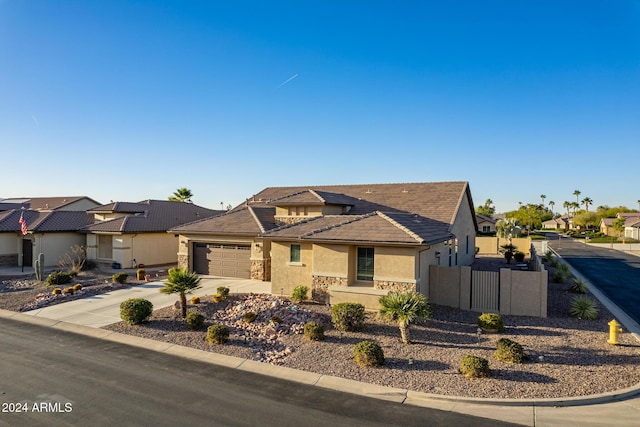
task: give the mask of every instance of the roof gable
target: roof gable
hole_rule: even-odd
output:
[[[275,207],[244,207],[242,208],[233,210],[217,216],[202,220],[196,221],[173,228],[169,231],[185,234],[193,233],[202,234],[225,234],[248,235],[256,235],[278,227],[274,221]]]

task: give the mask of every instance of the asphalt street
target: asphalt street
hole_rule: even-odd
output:
[[[163,425],[200,426],[208,425],[225,426],[449,426],[506,426],[514,424],[435,409],[416,407],[306,385],[191,360],[121,344],[7,319],[0,319],[0,426],[62,425],[123,426]]]
[[[616,250],[587,245],[580,241],[570,238],[563,238],[559,240],[550,241],[549,245],[567,262],[584,276],[595,286],[599,289],[613,302],[638,323],[640,323],[640,257]]]

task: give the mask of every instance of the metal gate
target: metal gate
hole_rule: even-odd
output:
[[[500,306],[499,302],[500,292],[500,273],[492,271],[477,271],[472,271],[471,292],[471,310],[481,312],[499,312]]]

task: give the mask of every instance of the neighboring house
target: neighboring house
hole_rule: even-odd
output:
[[[615,236],[618,234],[617,233],[613,227],[613,222],[616,218],[602,218],[600,222],[600,232],[608,236]]]
[[[346,298],[355,298],[354,294],[371,296],[373,300],[392,289],[403,290],[417,290],[428,295],[429,265],[469,265],[474,261],[477,224],[469,187],[467,182],[351,185],[300,187],[269,187],[224,215],[174,228],[169,231],[180,235],[179,265],[203,274],[227,275],[272,281],[272,293],[290,295],[297,285],[309,286],[315,300],[333,302]]]
[[[638,240],[640,240],[640,217],[629,217],[625,223],[625,227],[624,236]]]
[[[85,235],[77,231],[93,221],[93,216],[88,214],[84,211],[46,211],[11,209],[0,213],[0,267],[15,266],[31,267],[40,252],[44,254],[44,260],[47,267],[56,266],[60,258],[69,251],[73,245],[85,245]],[[27,228],[27,234],[23,236],[19,220],[22,214]]]
[[[100,203],[86,196],[74,196],[72,197],[47,197],[25,198],[0,199],[0,211],[4,211],[14,209],[27,209],[41,211],[85,211],[100,205]]]
[[[115,202],[87,210],[93,217],[94,223],[83,228],[86,235],[87,258],[101,264],[109,265],[117,263],[123,268],[134,268],[140,264],[148,266],[177,263],[178,241],[177,234],[168,234],[167,231],[180,225],[202,218],[206,218],[221,214],[223,211],[212,210],[190,203],[159,200],[148,200],[140,202]]]
[[[542,222],[542,229],[557,229],[566,231],[569,230],[572,223],[572,218],[564,216],[559,217],[551,219]]]
[[[496,233],[496,227],[495,227],[497,220],[476,213],[476,220],[479,232],[486,233]]]
[[[625,218],[625,228],[622,234],[625,237],[629,237],[637,239],[638,232],[637,229],[637,223],[640,222],[640,212],[618,212],[615,218],[602,218],[600,224],[600,231],[609,236],[619,236],[618,231],[613,226],[613,222],[618,218]]]

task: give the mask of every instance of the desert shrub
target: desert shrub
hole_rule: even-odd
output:
[[[590,297],[585,295],[580,295],[573,298],[570,304],[569,314],[573,317],[580,319],[591,320],[596,320],[599,316],[599,310],[597,301]]]
[[[251,323],[255,321],[257,317],[256,313],[254,312],[248,312],[243,315],[243,319],[245,323]]]
[[[136,273],[137,280],[144,280],[146,275],[146,270],[141,268],[137,270]]]
[[[306,286],[301,285],[294,288],[291,298],[293,301],[299,303],[307,299],[307,295],[309,288]]]
[[[585,294],[587,291],[587,285],[582,279],[576,278],[573,279],[573,284],[567,289],[569,292],[581,294]]]
[[[125,323],[132,324],[138,324],[147,320],[151,315],[153,311],[153,304],[148,300],[141,298],[134,298],[123,301],[120,305],[120,317]]]
[[[502,318],[499,314],[493,313],[482,313],[477,319],[477,323],[481,328],[491,330],[496,330],[501,333],[504,329],[504,323]]]
[[[73,286],[74,291],[78,291],[83,289],[83,286],[79,283],[78,283],[74,285]]]
[[[191,304],[200,304],[201,300],[199,296],[193,296],[190,300]]]
[[[221,302],[225,299],[221,294],[217,293],[212,296],[212,302],[217,303]]]
[[[497,341],[497,349],[493,355],[496,359],[508,362],[515,363],[523,363],[526,359],[523,347],[518,343],[507,338],[502,338]]]
[[[52,272],[47,276],[46,281],[46,286],[54,286],[63,285],[72,282],[72,277],[69,273],[63,272]]]
[[[515,252],[514,257],[515,261],[519,263],[523,262],[525,258],[525,253],[520,251],[516,251],[518,252]]]
[[[325,336],[324,335],[324,330],[321,325],[313,321],[309,321],[304,324],[303,334],[304,338],[305,338],[311,341],[317,341],[324,340]]]
[[[86,269],[86,264],[87,260],[86,255],[86,250],[84,246],[77,245],[73,245],[58,261],[58,265],[62,270],[67,271],[74,277],[78,275],[82,271]]]
[[[557,257],[553,256],[550,259],[550,263],[553,267],[557,268],[561,263],[558,259]]]
[[[201,313],[195,312],[189,312],[185,318],[185,321],[191,330],[197,330],[201,329],[204,323],[205,317]]]
[[[556,267],[554,272],[553,275],[553,280],[558,283],[565,283],[571,275],[568,265],[564,263],[559,263]]]
[[[230,289],[227,287],[221,286],[217,288],[217,294],[221,295],[223,298],[223,299],[227,298],[230,292]]]
[[[126,283],[128,276],[128,274],[123,272],[119,272],[112,275],[112,283],[117,283],[122,284]]]
[[[380,345],[374,342],[368,341],[362,341],[355,345],[353,351],[354,361],[360,366],[366,367],[379,366],[383,365],[385,362],[384,354]]]
[[[332,323],[337,330],[344,331],[355,331],[361,328],[364,323],[365,313],[365,309],[363,305],[358,303],[340,303],[332,306],[331,313]]]
[[[64,289],[64,294],[66,294],[73,295],[75,291],[73,287],[68,287]]]
[[[270,321],[273,323],[282,323],[282,318],[280,316],[276,315],[275,315],[271,317]]]
[[[554,257],[554,255],[552,251],[551,250],[547,250],[547,251],[543,257],[543,261],[551,261]]]
[[[219,345],[223,344],[227,342],[229,338],[229,331],[227,327],[221,324],[215,324],[208,327],[207,332],[207,339],[210,344],[214,344]]]
[[[52,295],[58,295],[62,294],[62,289],[60,288],[54,288],[52,291]]]
[[[460,366],[460,372],[467,377],[472,378],[480,378],[489,376],[490,374],[489,364],[487,360],[483,358],[471,355],[467,355],[462,358]]]

